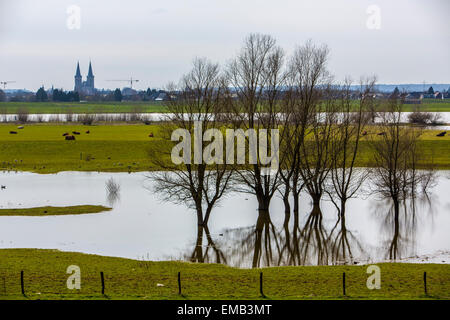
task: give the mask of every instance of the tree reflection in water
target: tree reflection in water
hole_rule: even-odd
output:
[[[359,260],[367,259],[367,253],[362,243],[362,240],[357,238],[357,237],[352,231],[347,228],[346,224],[345,215],[343,216],[338,215],[338,219],[336,223],[330,232],[329,241],[331,261],[332,265],[339,264],[352,264],[356,261],[353,259],[357,256]]]
[[[202,225],[204,226],[199,226],[198,231],[196,242],[191,254],[189,255],[185,255],[184,259],[192,262],[207,263],[220,263],[227,264],[227,259],[223,252],[213,239],[211,234],[207,225]],[[203,245],[204,235],[206,239],[206,245]]]
[[[379,220],[380,226],[380,233],[383,237],[380,249],[384,251],[379,255],[390,260],[395,260],[415,255],[416,247],[415,245],[417,236],[418,228],[422,222],[433,223],[433,218],[436,206],[433,195],[429,191],[421,193],[419,196],[417,194],[407,199],[403,199],[400,207],[399,214],[395,214],[395,209],[392,201],[378,201],[374,207],[373,214]]]
[[[325,224],[321,207],[314,203],[310,212],[304,219],[295,215],[290,219],[285,218],[278,229],[269,215],[258,215],[256,224],[252,226],[225,230],[221,235],[212,235],[207,226],[202,228],[198,235],[193,248],[184,256],[185,260],[209,263],[221,263],[238,267],[253,267],[309,265],[351,264],[363,261],[378,261],[386,259],[394,260],[413,255],[415,251],[415,244],[418,228],[423,222],[432,223],[434,213],[437,206],[436,200],[430,192],[433,182],[430,180],[425,189],[421,188],[420,192],[416,192],[417,187],[413,186],[409,197],[402,200],[398,216],[395,212],[393,203],[387,199],[370,200],[372,210],[370,214],[375,218],[374,229],[378,224],[382,238],[375,249],[371,249],[356,232],[348,228],[345,215],[335,215],[336,220],[331,223],[327,220]]]

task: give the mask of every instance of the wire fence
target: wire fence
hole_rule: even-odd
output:
[[[114,281],[114,290],[108,291],[108,282],[103,271],[99,271],[97,281],[92,275],[85,280],[90,284],[88,290],[78,290],[74,289],[70,290],[61,283],[63,281],[58,281],[60,291],[50,290],[45,290],[45,286],[38,292],[36,292],[39,287],[37,283],[42,284],[41,280],[31,277],[26,278],[26,273],[22,270],[17,276],[17,283],[14,285],[14,279],[8,278],[3,274],[0,279],[0,297],[16,296],[19,295],[25,298],[38,295],[61,295],[63,299],[66,295],[80,295],[81,292],[84,295],[101,295],[107,298],[109,293],[116,295],[120,292],[118,283]],[[172,281],[177,283],[176,292],[174,286],[170,286],[170,294],[185,297],[190,296],[189,288],[186,284],[193,281],[192,278],[187,279],[183,279],[181,271],[178,271],[174,276]],[[343,272],[340,276],[340,295],[336,294],[336,288],[329,287],[330,297],[350,297],[352,294],[347,272]],[[264,298],[270,298],[272,293],[270,291],[266,292],[264,273],[260,271],[259,276],[259,281],[255,279],[255,283],[254,290],[248,291],[249,296]],[[425,271],[422,278],[422,293],[421,297],[432,298],[433,296],[429,294],[429,290],[427,280],[427,272]],[[125,296],[144,296],[149,292],[136,290],[132,291],[128,290],[122,294]],[[213,292],[209,292],[212,298],[220,298],[220,296],[215,296]],[[192,294],[198,294],[198,288],[194,288]],[[358,291],[358,297],[364,298],[368,298],[371,296],[361,297]],[[396,298],[394,292],[389,298]],[[414,288],[413,292],[417,293],[418,288]],[[163,287],[166,285],[160,284],[156,285]],[[110,282],[115,278],[109,277]],[[165,278],[166,282],[172,280]],[[220,288],[220,282],[216,285]],[[128,279],[128,283],[133,279]],[[413,284],[417,286],[417,281]],[[260,289],[256,293],[256,288]],[[276,292],[277,296],[279,296],[279,292]],[[6,283],[13,284],[10,286]],[[20,283],[20,291],[18,286]],[[248,285],[248,289],[252,289]],[[278,280],[283,282],[283,279]],[[154,296],[151,298],[158,298]]]

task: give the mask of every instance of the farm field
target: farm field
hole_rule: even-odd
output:
[[[274,267],[259,269],[237,269],[218,264],[200,264],[173,261],[152,262],[52,250],[34,249],[0,249],[0,279],[4,279],[0,292],[1,299],[175,299],[229,299],[233,300],[246,299],[261,299],[259,288],[259,275],[263,271],[263,278],[265,299],[450,299],[450,265],[442,264],[380,263],[381,277],[381,290],[369,290],[366,285],[367,277],[367,266],[310,266]],[[69,275],[65,272],[70,265],[79,266],[81,273],[81,288],[69,290],[65,284]],[[342,273],[346,272],[346,296],[342,295]],[[428,296],[424,294],[422,277],[427,271],[427,288]],[[21,294],[20,271],[24,272],[24,288],[25,296]],[[104,273],[105,292],[101,293],[100,271]],[[182,295],[178,294],[177,272],[180,272]]]
[[[152,164],[151,157],[155,156],[150,150],[158,149],[170,151],[171,142],[163,139],[161,131],[162,125],[119,124],[115,125],[100,125],[94,126],[42,124],[25,125],[23,129],[17,129],[17,125],[2,125],[0,127],[0,170],[29,171],[40,173],[53,173],[61,171],[95,171],[118,172],[130,172],[156,170],[161,169]],[[440,131],[432,130],[426,130],[422,136],[420,142],[426,154],[432,156],[434,163],[438,169],[450,169],[450,134],[440,138],[435,135]],[[372,157],[367,141],[362,140],[361,151],[357,165],[361,167],[370,166]],[[62,135],[74,131],[79,133],[74,141],[66,141]],[[368,130],[369,134],[376,134],[376,127]],[[14,130],[18,134],[9,134]],[[148,136],[153,133],[153,137]]]
[[[136,112],[143,113],[166,112],[166,107],[160,102],[151,101],[149,102],[137,102],[0,102],[0,114],[16,114],[20,110],[25,110],[31,114],[53,114],[76,113],[129,113]]]
[[[0,102],[0,114],[16,114],[21,110],[25,110],[31,114],[53,114],[76,113],[162,113],[167,112],[167,108],[163,102],[153,101],[125,101],[121,102]],[[417,108],[422,111],[433,112],[450,112],[450,101],[446,100],[442,101],[441,100],[425,99],[422,104],[418,105],[408,104],[403,105],[403,112],[412,112]],[[355,100],[355,109],[357,102]],[[378,110],[383,112],[383,109]]]

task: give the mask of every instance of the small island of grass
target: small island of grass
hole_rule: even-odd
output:
[[[76,206],[71,206],[57,207],[51,206],[28,208],[0,209],[0,216],[42,216],[65,215],[71,215],[82,214],[97,213],[111,210],[112,208],[107,207],[99,205],[78,205]]]

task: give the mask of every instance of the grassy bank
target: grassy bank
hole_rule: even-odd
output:
[[[62,215],[73,215],[84,214],[97,213],[111,210],[111,208],[106,207],[102,206],[92,205],[80,205],[76,206],[55,207],[51,206],[28,208],[4,209],[0,209],[0,216],[39,216]]]
[[[161,169],[152,164],[151,157],[156,156],[148,151],[157,148],[170,150],[170,143],[161,138],[161,125],[101,125],[95,126],[43,124],[25,125],[24,129],[17,129],[16,125],[4,125],[0,126],[0,170],[7,170],[30,171],[42,173],[50,173],[62,171],[88,171],[129,172],[155,170]],[[450,169],[450,134],[443,137],[435,137],[439,131],[433,130],[427,130],[420,141],[426,153],[433,156],[434,163],[441,169]],[[357,166],[370,166],[373,157],[367,142],[363,140],[361,152],[357,162]],[[80,132],[75,141],[64,141],[63,133],[72,133],[73,131]],[[376,134],[376,129],[372,129],[372,134]],[[14,130],[18,134],[9,134]],[[154,137],[148,137],[151,132]]]
[[[109,102],[0,102],[0,114],[17,114],[21,108],[32,114],[49,114],[78,113],[128,113],[135,112],[150,113],[159,112],[157,113],[167,112],[167,108],[165,107],[163,102],[153,101],[128,101],[118,102],[113,101]],[[409,104],[403,105],[403,111],[408,112],[412,112],[417,108],[422,111],[435,112],[450,112],[450,101],[444,100],[424,99],[422,104],[417,105]],[[354,101],[355,109],[357,111],[357,101]],[[382,107],[378,111],[384,111]]]
[[[146,262],[126,259],[51,250],[25,249],[0,249],[0,298],[7,299],[259,299],[259,273],[263,270],[264,280],[264,292],[268,299],[421,299],[425,298],[440,299],[450,299],[450,265],[386,263],[378,264],[381,270],[381,290],[368,290],[366,286],[367,276],[367,266],[324,266],[278,267],[259,269],[237,269],[216,264],[197,264],[181,262]],[[68,275],[66,271],[69,265],[78,265],[81,271],[81,290],[69,290],[66,286]],[[177,272],[181,272],[183,297],[178,295]],[[422,277],[425,270],[427,274],[428,297],[424,295]],[[100,272],[105,274],[105,296],[101,295]],[[20,273],[23,269],[24,275],[25,297],[21,295]],[[342,272],[346,273],[346,298],[342,294]]]

